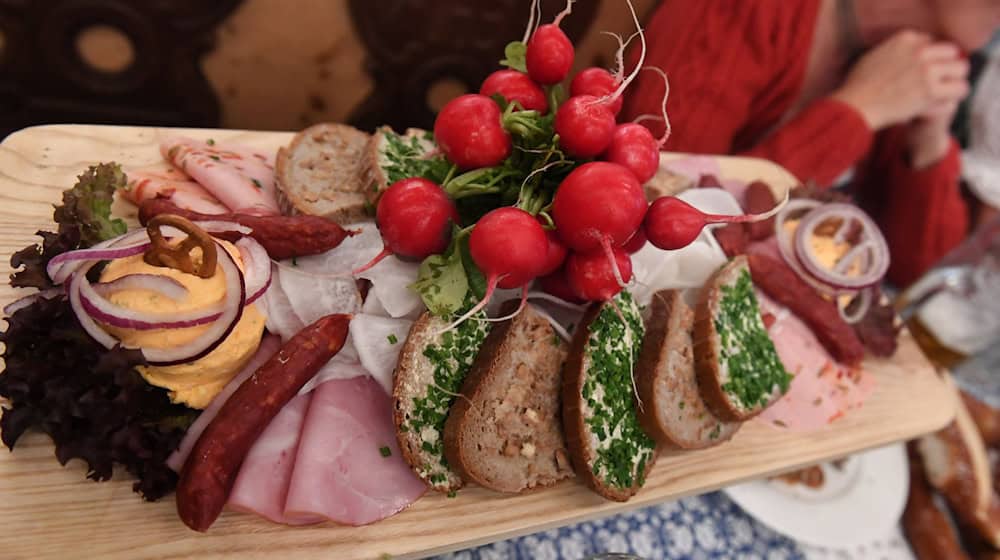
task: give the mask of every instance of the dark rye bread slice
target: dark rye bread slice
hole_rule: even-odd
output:
[[[742,423],[719,420],[708,408],[700,394],[695,369],[692,336],[694,314],[680,290],[665,290],[654,294],[650,305],[645,335],[636,373],[638,392],[643,405],[640,409],[640,418],[647,433],[666,447],[677,449],[701,449],[717,445],[728,440],[737,432]]]
[[[569,346],[558,337],[549,323],[529,305],[514,318],[493,326],[464,382],[460,397],[455,400],[445,425],[445,455],[450,466],[465,480],[496,491],[515,493],[548,486],[573,475],[562,427],[560,392],[563,366]],[[518,302],[510,302],[502,312],[505,316],[516,308]]]
[[[397,438],[403,457],[418,476],[425,480],[432,489],[443,492],[455,491],[462,486],[462,478],[450,468],[445,458],[443,433],[448,413],[487,334],[489,323],[472,318],[448,333],[440,333],[449,325],[446,321],[425,311],[414,323],[403,346],[393,377],[393,407]]]
[[[320,216],[342,224],[362,220],[367,216],[362,175],[365,153],[369,144],[369,135],[348,125],[331,123],[314,125],[299,132],[288,146],[279,149],[276,161],[275,175],[279,205],[285,214],[303,214]]]
[[[641,428],[634,396],[632,374],[643,336],[643,326],[638,307],[628,292],[623,291],[610,302],[591,304],[575,333],[563,376],[563,423],[574,469],[583,482],[596,493],[610,500],[626,501],[639,490],[656,458],[656,444]],[[627,321],[623,323],[615,306]]]
[[[694,337],[695,366],[701,395],[714,415],[724,421],[743,421],[756,416],[787,391],[791,378],[779,358],[761,317],[746,257],[738,256],[722,267],[711,277],[702,289],[695,316]]]

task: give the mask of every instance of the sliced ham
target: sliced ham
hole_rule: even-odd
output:
[[[177,450],[168,457],[166,464],[176,472],[180,472],[188,455],[202,433],[228,399],[242,383],[261,367],[281,347],[281,340],[276,336],[266,335],[255,353],[239,373],[234,377],[200,414],[188,429]]]
[[[206,190],[183,173],[175,169],[165,170],[145,170],[129,171],[128,176],[128,184],[126,189],[119,191],[123,197],[138,206],[144,201],[156,198],[164,198],[181,208],[205,214],[221,214],[229,211],[226,207]]]
[[[284,515],[286,498],[293,471],[301,433],[312,396],[308,393],[297,396],[285,406],[266,428],[245,458],[226,505],[234,510],[257,514],[273,522],[291,525],[300,525],[321,522],[324,518],[317,516],[303,516],[289,517]]]
[[[245,147],[210,144],[188,138],[178,137],[165,140],[160,147],[164,158],[182,170],[234,212],[261,215],[280,215],[276,194],[273,166],[268,156],[257,153]]]
[[[370,376],[362,376],[351,379],[327,381],[315,390],[307,415],[296,458],[294,470],[285,505],[285,514],[295,517],[317,515],[342,524],[357,526],[372,523],[396,514],[422,495],[427,488],[405,463],[397,445],[390,398]]]
[[[759,416],[762,420],[777,427],[802,432],[819,429],[844,415],[847,411],[861,406],[866,398],[874,391],[876,383],[874,377],[860,368],[850,368],[836,362],[820,343],[810,329],[786,308],[776,303],[758,290],[757,294],[762,312],[768,319],[770,334],[780,358],[788,371],[794,376],[787,393]]]

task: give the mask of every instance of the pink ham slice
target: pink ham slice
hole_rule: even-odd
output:
[[[286,517],[284,513],[286,497],[291,479],[301,435],[312,394],[308,393],[296,397],[282,408],[281,412],[274,418],[251,449],[244,461],[229,497],[227,505],[230,509],[257,514],[273,522],[291,525],[301,525],[322,522],[323,518],[319,516]]]
[[[166,140],[160,146],[163,157],[185,172],[234,212],[261,215],[280,215],[276,197],[273,166],[268,157],[244,147],[209,144],[188,138],[181,137]]]
[[[167,458],[167,466],[176,472],[180,472],[188,455],[202,433],[228,399],[244,381],[248,378],[270,358],[281,347],[281,339],[273,335],[268,335],[263,338],[257,351],[238,374],[234,377],[200,414],[188,429],[177,450]]]
[[[349,379],[328,381],[316,388],[306,419],[285,504],[285,515],[296,518],[317,515],[342,524],[358,526],[375,522],[398,513],[423,494],[427,488],[404,462],[396,441],[390,398],[369,375]]]
[[[147,200],[158,198],[165,198],[181,208],[205,214],[222,214],[230,211],[222,203],[197,183],[193,181],[183,173],[175,169],[165,170],[145,170],[129,171],[128,176],[128,188],[119,192],[125,198],[137,206]]]
[[[808,327],[786,308],[778,304],[759,291],[757,295],[762,313],[772,315],[776,320],[768,329],[780,358],[788,371],[794,375],[788,392],[759,416],[763,421],[778,427],[800,432],[817,430],[841,417],[850,410],[861,406],[866,398],[874,391],[876,383],[874,377],[861,369],[854,370],[835,362]]]

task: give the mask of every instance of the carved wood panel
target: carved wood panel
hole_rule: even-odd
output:
[[[0,136],[32,124],[59,122],[118,123],[162,125],[218,126],[219,103],[199,67],[200,56],[213,47],[215,26],[239,4],[241,0],[0,0]],[[129,52],[119,53],[126,64],[117,70],[100,69],[86,61],[79,48],[81,33],[104,25],[117,36]]]
[[[366,67],[376,84],[372,94],[351,116],[351,124],[370,130],[382,124],[388,124],[400,130],[412,125],[430,129],[435,115],[428,102],[428,95],[433,85],[447,79],[458,81],[469,91],[476,91],[484,78],[497,68],[505,46],[509,41],[521,39],[529,16],[530,0],[468,0],[461,2],[446,0],[394,0],[390,2],[376,2],[369,0],[350,0],[350,9],[354,23],[368,53]],[[581,37],[594,19],[599,4],[598,0],[581,0],[574,5],[573,12],[561,25],[572,41]],[[543,22],[549,22],[564,6],[562,1],[543,2]]]

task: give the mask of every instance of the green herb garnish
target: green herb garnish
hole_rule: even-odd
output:
[[[386,458],[391,456],[391,451],[389,447],[387,446],[383,446],[379,448],[379,451],[382,457]]]
[[[721,387],[744,408],[751,409],[767,404],[776,390],[785,393],[788,389],[792,377],[785,369],[763,323],[749,270],[743,269],[734,286],[723,285],[719,312],[715,319],[715,326],[720,338],[720,358],[728,372],[728,381]]]
[[[395,334],[389,334],[387,337],[388,342],[393,345],[397,344],[398,340],[398,339]]]

